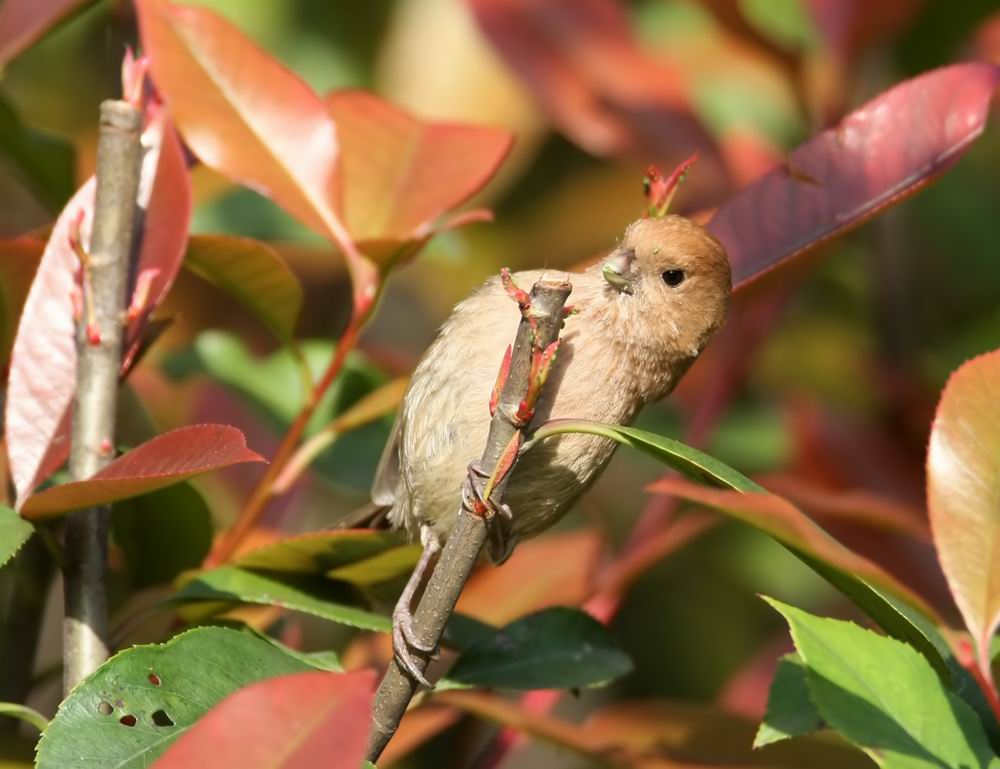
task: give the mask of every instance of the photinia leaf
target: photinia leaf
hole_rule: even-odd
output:
[[[199,492],[190,483],[180,483],[152,493],[117,502],[112,506],[111,523],[114,540],[123,553],[130,585],[137,588],[169,583],[184,571],[199,567],[210,550],[213,530],[210,510]]]
[[[153,769],[172,769],[240,767],[244,769],[305,769],[322,766],[326,769],[358,769],[364,757],[369,726],[374,676],[372,672],[336,673],[312,671],[271,678],[251,684],[231,694],[214,707],[179,739],[175,741],[153,765]]]
[[[150,57],[152,75],[189,147],[205,164],[231,178],[266,195],[304,224],[333,239],[346,255],[353,270],[363,268],[337,212],[337,165],[339,149],[335,125],[321,100],[307,84],[250,41],[237,28],[207,9],[169,4],[163,0],[138,0],[137,7],[143,48]]]
[[[769,692],[767,710],[754,739],[753,747],[758,748],[793,737],[797,737],[811,733],[823,728],[823,721],[810,698],[807,684],[805,667],[800,657],[794,654],[787,654],[780,659]]]
[[[247,447],[243,434],[235,428],[222,425],[197,425],[172,430],[148,441],[122,455],[89,479],[69,482],[46,489],[31,496],[21,508],[21,514],[30,520],[44,519],[76,509],[114,502],[158,490],[204,473],[241,463],[266,461]]]
[[[914,649],[894,639],[880,636],[849,622],[817,617],[772,599],[766,599],[787,620],[797,650],[805,666],[809,696],[824,721],[866,752],[881,766],[891,769],[937,769],[941,767],[1000,768],[1000,760],[993,754],[982,727],[971,708],[946,689],[925,658]]]
[[[23,308],[12,352],[5,420],[11,474],[16,489],[18,507],[45,477],[61,465],[68,453],[69,410],[76,382],[76,351],[74,341],[73,294],[76,287],[77,257],[70,244],[70,234],[78,225],[81,242],[88,245],[94,205],[95,183],[93,176],[74,195],[54,224]],[[136,268],[159,270],[149,287],[149,300],[144,311],[131,322],[127,332],[125,360],[129,360],[138,348],[144,323],[170,287],[182,258],[190,213],[190,195],[187,172],[180,147],[164,112],[155,113],[141,138],[147,154],[140,179],[140,203],[145,206]]]
[[[224,235],[195,235],[190,238],[184,264],[191,271],[235,297],[243,304],[283,343],[292,343],[295,327],[303,300],[302,285],[277,252],[265,243],[249,238]]]
[[[424,122],[389,102],[367,92],[349,90],[334,92],[327,97],[326,104],[336,123],[341,148],[339,208],[343,222],[355,241],[407,241],[425,236],[438,218],[470,197],[493,175],[510,147],[511,137],[508,132],[491,128],[466,125]]]
[[[552,607],[521,618],[463,650],[447,675],[448,682],[480,687],[527,690],[532,689],[563,689],[602,686],[630,672],[633,666],[631,660],[618,646],[609,630],[585,612],[567,607]]]
[[[23,545],[31,536],[34,530],[32,524],[20,517],[17,512],[6,506],[0,505],[0,566],[4,565],[12,559]]]
[[[357,607],[358,597],[347,585],[321,577],[258,571],[232,566],[223,566],[197,575],[182,587],[174,597],[180,603],[193,603],[196,616],[210,616],[229,608],[229,604],[241,602],[277,606],[364,630],[387,631],[392,628],[389,618]],[[204,603],[206,611],[199,611],[198,603]]]
[[[677,147],[708,147],[709,141],[690,110],[688,86],[683,73],[643,51],[633,36],[625,6],[613,0],[532,0],[467,0],[479,26],[509,66],[528,87],[556,125],[585,150],[598,154],[638,151],[646,157],[675,152]]]
[[[6,64],[25,50],[56,24],[85,2],[85,0],[47,0],[41,3],[34,0],[5,0],[0,6],[0,65]]]
[[[19,237],[0,241],[0,367],[6,365],[14,340],[19,317],[43,252],[45,243],[31,237]]]
[[[712,488],[674,478],[665,478],[652,485],[650,490],[673,494],[741,520],[775,539],[863,609],[888,632],[911,643],[922,652],[946,680],[951,676],[940,644],[926,631],[927,617],[937,620],[937,615],[928,604],[876,564],[846,548],[790,503],[769,493],[757,484],[715,459],[693,448],[667,438],[633,428],[578,420],[553,420],[537,428],[527,446],[552,435],[569,432],[580,432],[603,436],[642,451],[675,469],[687,477],[717,488]]]
[[[227,695],[255,681],[313,670],[308,664],[284,653],[271,644],[252,635],[218,627],[201,627],[184,633],[161,645],[137,646],[117,654],[76,687],[63,702],[39,744],[36,769],[91,769],[96,765],[126,769],[144,769]]]
[[[36,728],[39,732],[43,732],[47,727],[49,722],[42,714],[32,708],[16,703],[1,702],[0,705],[0,716],[6,716],[18,719],[27,723]]]
[[[931,432],[927,469],[928,506],[935,545],[952,593],[979,651],[980,667],[988,672],[990,641],[1000,623],[1000,565],[995,554],[1000,541],[1000,463],[1000,351],[993,351],[967,362],[952,375],[943,391]]]
[[[734,285],[742,284],[777,264],[859,224],[911,194],[951,167],[982,133],[1000,74],[998,66],[981,63],[969,63],[940,68],[895,86],[842,119],[839,125],[823,132],[791,152],[785,164],[767,174],[720,207],[707,226],[726,248],[733,268]]]
[[[521,543],[501,569],[480,569],[474,572],[462,592],[458,605],[459,611],[476,619],[494,625],[503,625],[530,612],[555,605],[579,605],[587,598],[592,588],[591,581],[598,565],[602,547],[601,537],[592,529],[565,533],[553,533]],[[512,584],[518,584],[518,590],[509,589]]]

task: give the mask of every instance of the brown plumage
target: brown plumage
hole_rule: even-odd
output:
[[[578,418],[629,425],[644,405],[666,396],[724,322],[731,288],[730,268],[723,246],[703,228],[682,216],[642,219],[628,226],[620,245],[599,263],[581,273],[557,275],[553,271],[535,270],[514,274],[515,282],[527,291],[542,275],[569,279],[573,287],[570,301],[580,311],[566,320],[561,347],[537,405],[533,425],[554,418]],[[393,613],[396,660],[421,683],[428,683],[411,659],[411,648],[429,652],[413,635],[410,604],[431,561],[451,529],[461,503],[461,488],[469,463],[480,456],[488,433],[490,395],[505,351],[520,320],[519,310],[494,277],[457,306],[416,368],[373,484],[373,503],[387,509],[390,523],[420,537],[425,552]],[[504,540],[490,539],[489,552],[493,561],[502,561],[518,539],[535,534],[556,522],[597,478],[614,453],[615,444],[605,438],[569,434],[551,438],[530,449],[518,460],[504,497],[513,514]]]
[[[561,347],[536,412],[535,425],[549,418],[581,418],[628,425],[644,405],[667,395],[724,321],[730,290],[730,270],[723,246],[701,227],[683,217],[638,220],[628,228],[620,245],[603,261],[579,274],[566,275],[574,287],[570,300],[580,313],[567,319]],[[414,534],[426,523],[440,539],[447,536],[460,504],[459,490],[469,462],[481,454],[489,424],[488,401],[502,357],[517,326],[520,312],[494,277],[457,306],[416,368],[373,488],[373,501],[391,507],[389,522]],[[531,536],[557,521],[597,477],[615,451],[613,442],[592,436],[564,435],[542,442],[519,461],[504,497],[514,513],[513,530],[516,537]],[[514,281],[527,290],[546,271],[517,272]],[[684,279],[675,287],[668,286],[663,274],[681,270]],[[617,267],[622,274],[617,286],[610,282]]]

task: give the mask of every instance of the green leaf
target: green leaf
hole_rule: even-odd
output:
[[[45,730],[50,722],[39,712],[29,707],[16,703],[8,703],[4,702],[0,704],[0,716],[9,716],[27,722],[41,732]]]
[[[386,617],[351,605],[356,599],[354,591],[347,586],[324,578],[282,574],[273,572],[259,572],[233,566],[225,566],[201,574],[185,584],[175,597],[178,602],[211,602],[210,606],[204,608],[210,616],[234,602],[239,602],[279,606],[364,630],[387,631],[391,629],[391,621]]]
[[[14,110],[5,100],[0,99],[0,155],[37,200],[53,214],[58,213],[75,191],[75,160],[73,146],[58,137],[26,127]]]
[[[39,743],[36,769],[92,769],[99,766],[121,769],[146,769],[172,743],[210,709],[228,695],[246,684],[281,675],[311,670],[308,664],[289,656],[265,641],[237,631],[207,626],[188,631],[161,645],[138,646],[117,654],[75,688],[64,701]]]
[[[509,624],[491,636],[472,645],[461,654],[447,675],[449,681],[465,685],[509,689],[560,689],[602,686],[630,672],[633,666],[629,658],[617,645],[608,629],[585,612],[565,607],[553,607],[524,617]]]
[[[730,494],[682,482],[660,481],[653,488],[704,505],[749,524],[776,540],[863,609],[887,632],[916,646],[927,658],[944,679],[948,680],[950,672],[940,647],[927,636],[932,624],[925,619],[918,624],[914,617],[920,612],[933,617],[933,610],[915,594],[875,564],[847,549],[798,509],[721,462],[698,450],[671,439],[633,428],[580,420],[553,420],[537,429],[527,447],[542,439],[563,433],[578,432],[603,436],[644,452],[693,480],[742,493]]]
[[[757,748],[792,737],[805,735],[823,728],[823,721],[809,697],[804,664],[798,655],[788,654],[780,659],[769,693],[766,714],[756,734],[753,745]]]
[[[191,235],[184,261],[186,268],[234,297],[247,307],[282,343],[292,344],[295,327],[302,304],[303,292],[300,282],[278,253],[265,243],[249,238],[226,235]]]
[[[4,565],[11,560],[30,537],[34,531],[33,525],[22,517],[14,510],[6,506],[0,505],[0,566]]]
[[[210,512],[201,494],[188,483],[182,483],[142,496],[120,501],[113,505],[111,522],[114,539],[124,554],[132,587],[139,588],[172,582],[181,572],[199,567],[208,553],[211,546],[213,532]]]
[[[889,769],[1000,768],[1000,760],[992,753],[982,726],[970,707],[945,688],[925,658],[913,648],[894,639],[880,636],[849,622],[816,617],[772,599],[766,599],[787,619],[797,650],[806,667],[806,679],[810,697],[824,721],[866,752],[880,765]]]
[[[344,672],[339,656],[335,651],[329,650],[314,652],[303,652],[289,647],[271,636],[248,625],[240,625],[237,629],[266,642],[288,655],[295,658],[316,669],[333,672]]]

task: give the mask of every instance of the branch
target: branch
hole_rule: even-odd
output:
[[[489,500],[500,505],[514,464],[502,468],[502,461],[511,458],[510,446],[520,444],[533,407],[529,391],[537,398],[539,386],[538,358],[558,339],[564,316],[564,306],[572,287],[568,282],[539,280],[528,295],[515,289],[522,313],[511,355],[509,369],[505,379],[501,371],[502,385],[480,464],[482,470],[490,473]],[[487,515],[468,514],[460,507],[455,524],[414,614],[413,627],[417,637],[424,645],[433,647],[437,645],[465,584],[479,557],[487,536]],[[417,683],[393,659],[375,696],[373,707],[373,731],[369,739],[368,758],[374,762],[392,737],[417,687]],[[422,673],[429,663],[429,656],[418,653],[413,657]],[[505,272],[505,285],[512,286]]]
[[[114,419],[119,378],[127,279],[139,178],[141,114],[128,102],[108,100],[101,104],[96,180],[96,201],[89,253],[80,248],[84,308],[75,330],[78,359],[69,468],[73,480],[87,479],[114,459]],[[102,506],[71,514],[65,526],[65,551],[64,688],[67,692],[108,657],[106,571],[109,507]]]

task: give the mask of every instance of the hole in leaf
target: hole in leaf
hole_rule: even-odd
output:
[[[101,701],[98,706],[98,710],[101,715],[107,716],[112,714],[114,710],[113,706],[109,702]]]
[[[161,680],[156,673],[151,671],[148,676],[148,679],[151,684],[155,686],[159,686],[161,684]]]
[[[156,711],[152,715],[152,720],[155,725],[161,727],[175,726],[175,723],[164,710],[161,709]]]
[[[129,727],[134,727],[137,722],[136,716],[130,714],[126,714],[118,720],[123,725]]]

